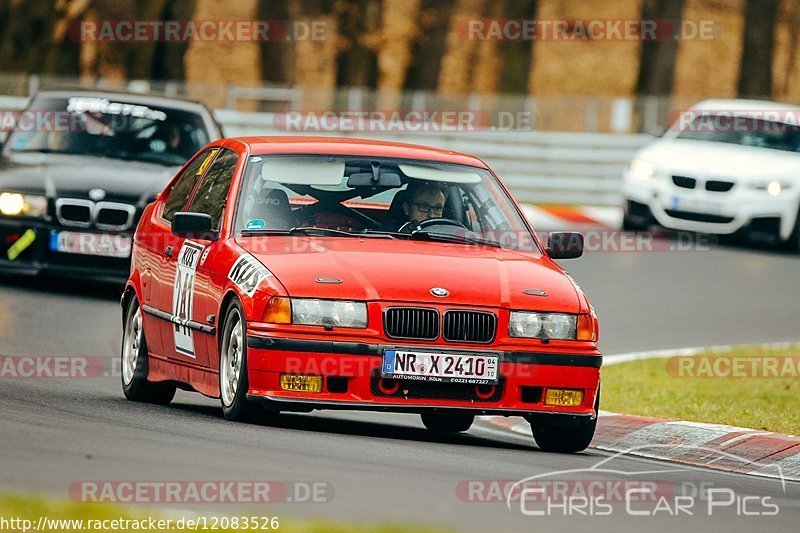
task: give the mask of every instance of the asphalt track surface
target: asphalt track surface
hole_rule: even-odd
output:
[[[556,509],[546,518],[523,515],[518,504],[465,502],[457,493],[459,483],[469,480],[513,480],[565,470],[590,468],[609,456],[594,450],[573,456],[540,452],[527,437],[505,435],[477,426],[464,435],[440,436],[426,432],[415,415],[332,412],[284,415],[275,423],[235,424],[224,421],[216,401],[180,391],[169,408],[126,402],[116,376],[92,379],[0,379],[0,490],[41,493],[67,499],[69,486],[80,480],[253,480],[320,481],[331,484],[333,497],[327,503],[287,503],[255,507],[247,505],[172,505],[198,514],[277,515],[284,519],[332,519],[339,522],[438,525],[465,531],[610,531],[676,528],[711,531],[795,530],[800,522],[800,485],[684,467],[631,457],[617,457],[606,466],[616,472],[566,474],[572,480],[656,480],[675,486],[731,488],[737,497],[756,496],[780,507],[777,516],[741,516],[735,506],[707,513],[707,501],[696,500],[692,515],[672,516],[663,509],[656,518],[628,515],[623,504],[615,504],[611,516],[586,517]],[[799,340],[800,257],[743,248],[715,248],[709,252],[591,253],[582,259],[563,263],[589,296],[601,317],[603,351],[609,353],[698,345]],[[120,342],[119,288],[71,281],[0,278],[0,355],[93,355],[116,360]],[[748,510],[768,510],[751,500]]]

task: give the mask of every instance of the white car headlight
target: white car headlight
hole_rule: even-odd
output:
[[[10,192],[2,192],[0,195],[0,214],[7,216],[21,216],[41,218],[45,216],[47,212],[47,197],[39,195],[32,195]]]
[[[647,181],[653,179],[656,175],[657,169],[656,165],[640,159],[635,159],[631,162],[630,169],[630,175],[632,179],[640,181]]]
[[[769,182],[755,183],[751,184],[751,187],[757,190],[763,191],[767,192],[770,196],[776,197],[781,195],[786,190],[791,188],[792,184],[785,181],[774,180]]]
[[[512,311],[510,315],[509,330],[509,335],[513,337],[570,340],[575,340],[577,331],[577,316],[568,314],[527,312],[523,311]]]
[[[316,325],[352,328],[365,328],[367,324],[367,315],[366,304],[362,302],[335,300],[307,299],[291,298],[292,323],[302,325]]]

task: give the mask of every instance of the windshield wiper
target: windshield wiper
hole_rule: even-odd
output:
[[[308,235],[342,236],[343,237],[358,237],[358,235],[349,232],[327,228],[324,228],[312,226],[299,226],[291,228],[288,232],[291,235],[299,234]]]
[[[326,236],[349,237],[359,237],[359,235],[339,230],[309,226],[298,226],[287,230],[279,229],[246,229],[242,230],[242,236],[267,235],[273,234],[282,235],[319,235]]]
[[[495,248],[501,248],[501,246],[498,242],[471,237],[447,234],[435,233],[417,230],[410,234],[411,239],[421,237],[427,240],[433,241],[455,243],[494,247]]]

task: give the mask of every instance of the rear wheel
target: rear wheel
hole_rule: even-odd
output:
[[[574,453],[586,450],[593,438],[597,423],[597,414],[599,407],[599,390],[595,404],[595,417],[581,419],[577,426],[562,426],[535,424],[531,424],[532,434],[539,448],[543,451],[561,453]]]
[[[246,397],[249,387],[247,368],[247,350],[245,337],[246,325],[242,308],[238,301],[234,300],[227,312],[223,324],[223,332],[221,342],[219,377],[220,396],[223,413],[226,419],[233,421],[250,421],[255,419],[257,415],[263,411],[260,407],[248,401]]]
[[[786,241],[786,245],[791,252],[800,253],[800,209],[797,215],[794,229],[788,240]]]
[[[428,414],[422,414],[421,418],[424,425],[427,429],[432,431],[453,433],[462,432],[469,430],[474,420],[474,415],[450,415]]]
[[[121,375],[123,391],[128,400],[165,405],[170,403],[176,392],[176,386],[166,382],[155,383],[147,380],[149,369],[148,363],[149,359],[144,333],[141,309],[135,296],[133,296],[127,306],[125,316],[121,354]]]

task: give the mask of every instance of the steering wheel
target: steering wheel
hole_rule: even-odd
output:
[[[430,218],[432,219],[427,219],[421,222],[410,221],[405,223],[397,232],[402,233],[411,232],[424,229],[431,226],[441,225],[458,227],[467,230],[469,229],[462,223],[456,220],[447,218]]]

